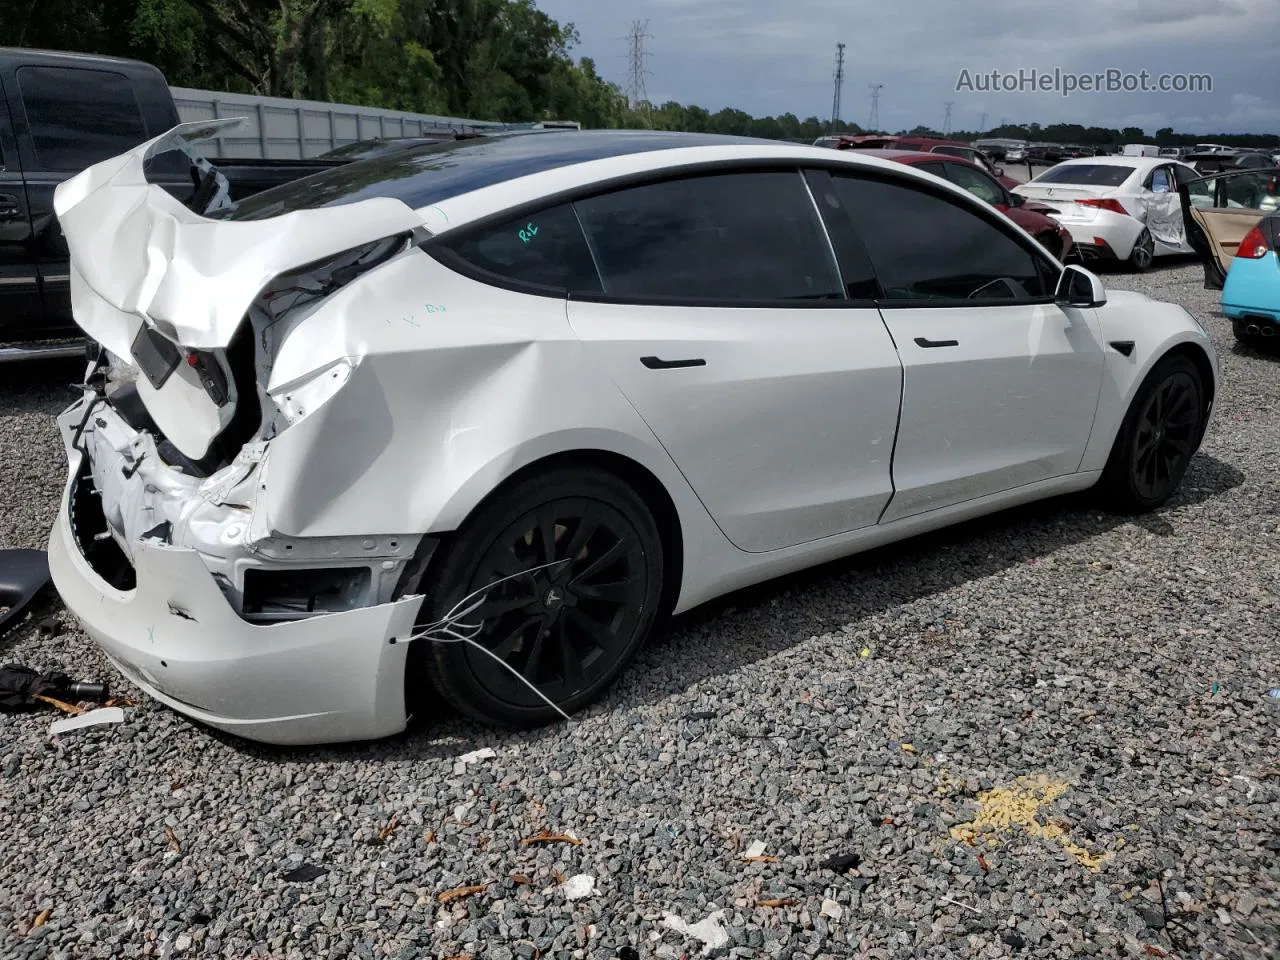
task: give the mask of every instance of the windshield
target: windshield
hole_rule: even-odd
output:
[[[1032,182],[1039,183],[1054,183],[1102,186],[1120,186],[1136,171],[1135,167],[1116,164],[1062,164],[1043,173]]]

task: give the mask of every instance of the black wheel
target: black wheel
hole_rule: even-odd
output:
[[[597,698],[635,655],[652,628],[662,599],[663,561],[660,535],[652,515],[638,494],[614,475],[595,469],[560,469],[523,479],[481,508],[434,556],[419,588],[426,594],[421,624],[437,621],[468,596],[491,587],[461,606],[483,601],[457,628],[485,649],[460,641],[414,641],[406,683],[409,703],[423,695],[425,679],[456,709],[477,719],[518,727],[539,725],[561,716],[530,685],[568,714]]]
[[[1100,483],[1100,490],[1111,507],[1124,511],[1139,512],[1151,510],[1166,502],[1177,488],[1202,438],[1205,425],[1204,388],[1200,374],[1194,363],[1185,356],[1173,356],[1159,362],[1140,387],[1122,424]]]
[[[1130,268],[1135,272],[1141,273],[1149,270],[1153,262],[1155,246],[1154,241],[1148,230],[1144,228],[1136,241],[1128,261]]]

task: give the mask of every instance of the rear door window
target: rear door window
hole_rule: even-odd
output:
[[[123,75],[109,71],[62,67],[24,66],[17,71],[18,86],[25,110],[38,168],[44,171],[76,172],[138,145],[147,139],[145,123],[130,81]]]
[[[980,170],[958,163],[951,163],[946,165],[947,176],[954,183],[985,202],[994,205],[1005,203],[1005,192],[998,182]]]
[[[796,170],[718,173],[645,184],[578,201],[574,204],[592,248],[607,296],[646,301],[686,301],[721,303],[844,300],[844,294],[831,249],[801,174]]]

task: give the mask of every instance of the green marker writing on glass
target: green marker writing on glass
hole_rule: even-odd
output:
[[[538,227],[531,222],[524,228],[520,230],[518,235],[522,242],[527,245],[538,232]]]

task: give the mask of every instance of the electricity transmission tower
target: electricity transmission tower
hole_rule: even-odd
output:
[[[879,130],[879,110],[880,92],[884,85],[880,83],[869,85],[871,92],[871,107],[868,125],[868,130],[874,132]]]
[[[839,121],[840,113],[842,88],[844,77],[844,55],[845,45],[842,41],[837,43],[836,64],[834,78],[834,92],[831,119],[831,132],[835,132],[836,126]]]
[[[645,79],[648,72],[645,66],[646,56],[645,41],[653,38],[648,32],[648,20],[641,21],[637,20],[631,23],[628,36],[629,42],[630,75],[628,86],[628,98],[633,109],[644,111],[647,120],[649,107]]]
[[[949,135],[951,131],[952,114],[954,102],[949,101],[945,103],[944,135]]]

